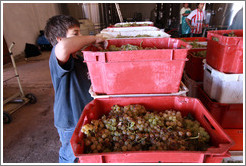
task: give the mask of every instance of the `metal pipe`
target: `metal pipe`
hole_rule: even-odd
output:
[[[9,102],[21,95],[21,93],[17,92],[19,93],[16,93],[10,97],[6,99],[3,101],[3,105],[4,105]]]
[[[13,54],[12,53],[12,49],[15,44],[16,43],[12,42],[9,48],[9,53]]]
[[[24,105],[29,102],[29,100],[24,98],[24,99],[23,103],[19,104],[17,104],[19,105],[10,111],[9,110],[9,114],[12,114]]]
[[[223,14],[222,24],[220,25],[224,25],[225,19],[225,12],[227,11],[228,5],[229,4],[226,4]]]
[[[11,77],[3,81],[4,82],[6,82],[18,76],[14,76],[12,77]]]
[[[13,67],[14,67],[15,75],[17,79],[18,84],[20,89],[21,95],[21,97],[24,97],[24,93],[21,85],[18,72],[16,66],[12,51],[12,49],[15,44],[13,41],[9,49],[11,59]]]
[[[121,22],[123,22],[122,14],[121,13],[120,8],[118,3],[115,3],[115,4],[117,11],[120,21]]]

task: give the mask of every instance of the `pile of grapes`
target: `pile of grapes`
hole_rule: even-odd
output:
[[[197,57],[206,58],[207,51],[205,50],[203,51],[192,52],[192,56],[193,55]]]
[[[153,36],[145,34],[143,35],[129,36],[123,36],[119,34],[119,35],[116,36],[116,38],[132,38],[145,37],[153,37]],[[159,36],[160,36],[160,35],[159,34]]]
[[[188,44],[192,46],[192,48],[205,48],[208,46],[201,44],[197,43],[200,41],[197,39],[193,41]],[[181,39],[182,41],[187,42],[189,41],[184,40],[186,39]]]
[[[197,41],[195,40],[193,41],[189,44],[193,47],[191,48],[206,48],[208,46],[197,43]]]
[[[118,152],[125,151],[135,151],[158,150],[174,150],[183,151],[187,150],[194,151],[205,151],[209,146],[209,141],[210,137],[203,127],[200,126],[199,122],[195,120],[189,113],[187,117],[183,118],[180,112],[170,109],[163,112],[148,112],[143,105],[129,105],[122,107],[114,105],[107,116],[103,115],[101,119],[97,120],[92,120],[90,124],[82,125],[81,131],[85,134],[83,139],[85,147],[84,153]]]
[[[141,24],[133,23],[129,23],[125,24],[119,24],[114,27],[130,27],[143,26],[147,26],[150,24],[146,23]]]
[[[232,32],[228,33],[224,33],[223,36],[233,37],[237,37],[237,34],[236,36],[233,30]]]
[[[232,37],[238,37],[233,31],[229,33],[224,33],[223,36]],[[212,37],[212,40],[217,41],[219,41],[219,38],[215,37]]]
[[[120,46],[122,47],[118,47],[114,45],[110,45],[109,48],[104,50],[105,51],[125,51],[140,50],[149,50],[158,49],[155,47],[147,47],[143,48],[140,43],[140,46],[128,44],[125,45]]]

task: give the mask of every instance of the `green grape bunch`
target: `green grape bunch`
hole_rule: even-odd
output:
[[[160,150],[194,151],[205,150],[209,147],[210,136],[198,121],[190,118],[191,116],[183,118],[181,112],[171,109],[163,111],[147,111],[144,106],[137,104],[135,105],[129,105],[125,106],[113,105],[108,115],[103,115],[100,119],[94,120],[87,124],[82,126],[81,131],[84,135],[83,140],[85,146],[84,151],[86,153],[117,152],[130,151],[137,151]]]
[[[141,35],[140,34],[135,36],[124,36],[120,34],[119,34],[115,37],[118,38],[134,38],[147,37],[155,37],[150,35],[145,34]]]
[[[154,46],[155,47],[147,47],[143,48],[142,46],[142,42],[140,45],[140,46],[128,44],[120,46],[121,47],[118,47],[114,45],[110,45],[108,49],[102,50],[105,51],[126,51],[141,50],[149,50],[158,49]]]
[[[207,50],[202,51],[192,52],[192,56],[193,55],[197,57],[206,58]]]
[[[237,37],[237,36],[234,32],[234,31],[229,32],[231,33],[224,33],[223,36],[232,37]]]
[[[199,41],[197,39],[193,41],[189,44],[192,45],[192,48],[206,48],[206,45],[204,45],[197,43]]]
[[[143,26],[147,26],[150,24],[146,23],[141,24],[133,23],[128,23],[124,24],[118,24],[114,27],[130,27]]]

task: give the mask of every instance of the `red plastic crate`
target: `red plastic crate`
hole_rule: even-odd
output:
[[[208,31],[207,38],[208,39],[207,52],[206,60],[209,65],[218,70],[225,73],[232,73],[236,74],[243,73],[243,30],[219,30],[217,31]],[[224,33],[229,33],[233,31],[238,37],[231,37],[223,36]],[[217,40],[219,41],[214,41]]]
[[[142,162],[164,162],[169,163],[173,162],[178,163],[180,162],[185,163],[221,162],[222,158],[228,155],[228,150],[233,144],[233,142],[214,119],[198,99],[186,97],[174,96],[170,96],[166,97],[140,97],[118,98],[112,98],[96,99],[92,101],[85,107],[77,125],[74,132],[70,142],[75,156],[79,158],[79,162],[100,163],[126,163],[135,162],[133,163]],[[84,144],[83,139],[84,135],[81,131],[81,127],[86,124],[90,123],[91,120],[98,119],[102,116],[108,114],[112,106],[116,104],[123,106],[133,104],[140,104],[144,106],[148,110],[163,111],[166,109],[171,109],[179,110],[183,117],[190,113],[195,117],[206,130],[209,134],[211,138],[211,147],[204,151],[138,151],[116,152],[99,153],[89,154],[84,154]]]
[[[205,163],[222,163],[223,159],[231,156],[230,152],[228,152],[228,153],[224,155],[218,156],[214,157],[216,156],[207,156],[205,159]]]
[[[182,80],[186,86],[187,86],[188,90],[187,96],[190,97],[197,98],[197,91],[198,85],[203,85],[203,82],[198,82],[193,80],[187,75],[185,71],[184,71],[183,75]]]
[[[106,94],[110,95],[117,94],[140,94],[147,93],[145,94],[166,93],[176,93],[178,92],[187,55],[188,49],[192,47],[181,40],[169,38],[145,38],[139,39],[116,39],[108,40],[108,46],[113,45],[120,46],[128,44],[136,45],[144,47],[156,47],[159,49],[153,50],[145,50],[123,51],[94,52],[92,51],[83,51],[84,59],[87,64],[94,92],[98,94]],[[181,50],[180,46],[186,47]]]
[[[193,55],[192,53],[195,53],[201,51],[205,51],[208,49],[192,49],[188,51],[188,53],[187,58],[190,59],[186,62],[185,67],[185,69],[184,69],[190,78],[193,79],[193,80],[198,82],[203,81],[203,75],[204,73],[203,64],[202,60],[206,58],[202,57],[198,57]]]
[[[235,143],[230,149],[230,151],[243,151],[243,129],[224,129],[224,130],[228,135]]]
[[[197,95],[204,105],[216,120],[224,129],[242,129],[243,127],[243,104],[224,104],[212,101],[203,89],[201,85],[199,85],[198,88],[198,93]]]

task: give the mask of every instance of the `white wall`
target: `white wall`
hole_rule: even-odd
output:
[[[3,6],[3,33],[8,46],[9,46],[11,42],[15,42],[16,44],[13,50],[14,55],[18,55],[23,53],[25,48],[25,44],[28,43],[35,44],[37,38],[39,34],[39,31],[44,29],[46,22],[49,18],[55,15],[60,14],[59,9],[57,4],[53,3],[4,3]]]

